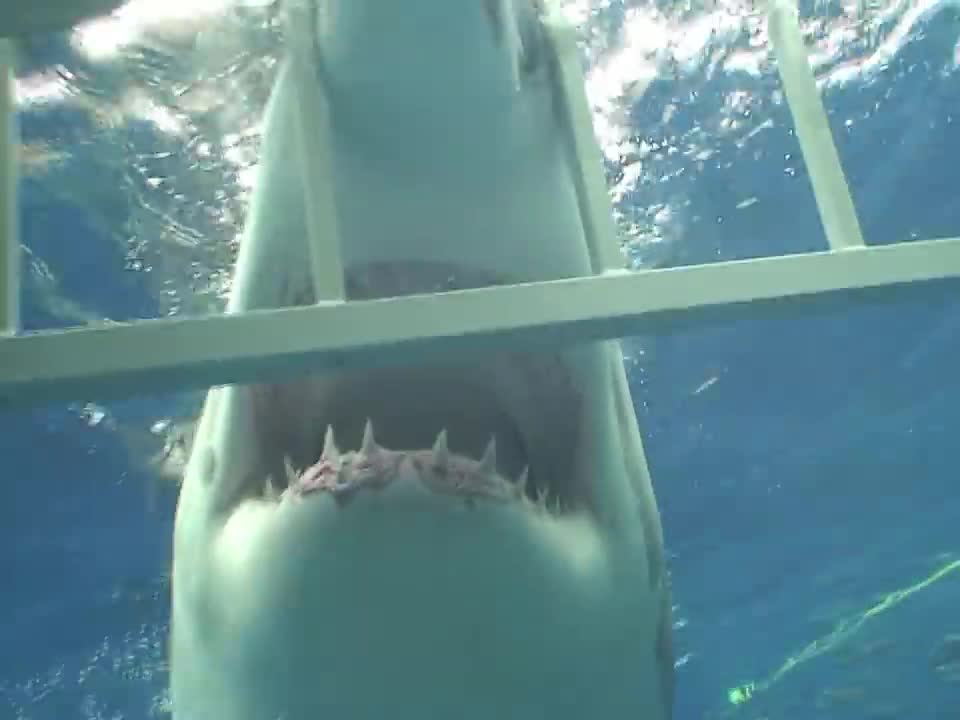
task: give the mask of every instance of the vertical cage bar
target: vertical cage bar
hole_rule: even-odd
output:
[[[15,54],[12,41],[0,38],[0,334],[14,334],[19,328],[20,267],[19,262],[20,254],[17,215],[18,211],[17,192],[17,165],[18,139],[14,93],[14,64]]]
[[[292,63],[298,103],[298,125],[301,153],[300,158],[308,236],[311,271],[317,301],[342,301],[345,297],[345,283],[341,251],[341,240],[335,200],[335,191],[331,152],[331,132],[328,101],[319,83],[315,63],[319,60],[315,55],[316,45],[313,39],[317,30],[316,5],[309,0],[303,2],[291,2],[286,9],[286,40],[289,44],[289,58]]]
[[[864,241],[854,205],[810,64],[798,21],[798,10],[793,0],[771,0],[768,15],[769,36],[777,59],[777,65],[819,212],[829,246],[833,250],[863,247]]]
[[[618,236],[603,168],[603,158],[595,137],[575,29],[562,16],[544,18],[544,27],[556,58],[554,81],[562,100],[561,104],[570,134],[572,161],[581,214],[594,273],[623,271],[626,263],[620,250]]]

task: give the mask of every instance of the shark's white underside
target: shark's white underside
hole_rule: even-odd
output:
[[[672,701],[669,594],[659,520],[617,343],[600,343],[552,354],[510,353],[477,357],[469,365],[336,373],[279,386],[220,388],[208,395],[181,492],[175,531],[171,657],[172,703],[176,720],[271,720],[419,718],[669,718]],[[493,0],[332,0],[322,5],[317,29],[318,83],[332,110],[328,150],[348,293],[356,298],[585,274],[591,271],[570,165],[567,133],[560,121],[534,0]],[[234,278],[230,312],[308,301],[325,293],[310,283],[303,176],[304,151],[297,133],[295,77],[288,65],[281,69],[266,115],[261,164]],[[525,494],[516,481],[528,464],[536,491]],[[342,448],[322,445],[329,424]],[[491,434],[499,453],[480,458]],[[363,434],[370,417],[376,438]]]

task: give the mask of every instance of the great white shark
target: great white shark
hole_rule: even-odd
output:
[[[601,341],[558,351],[491,350],[465,361],[371,370],[340,370],[284,382],[214,388],[206,398],[180,492],[175,526],[170,653],[171,703],[176,720],[381,720],[394,717],[484,719],[671,718],[673,688],[670,593],[659,517],[618,343]],[[336,215],[346,299],[359,300],[585,275],[592,271],[570,149],[570,132],[562,120],[543,23],[545,10],[537,0],[322,0],[311,23],[313,77],[330,111],[322,179]],[[258,169],[227,312],[309,303],[330,293],[312,281],[305,171],[313,160],[300,132],[298,102],[311,102],[290,62],[283,61],[266,110]]]

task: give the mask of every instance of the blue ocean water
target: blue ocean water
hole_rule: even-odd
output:
[[[630,376],[664,520],[675,592],[678,671],[677,718],[792,718],[943,720],[960,716],[960,495],[957,491],[956,429],[960,424],[960,296],[957,283],[936,283],[869,306],[824,309],[794,317],[760,317],[625,340]],[[143,718],[162,716],[170,534],[176,488],[158,483],[132,451],[127,429],[179,412],[183,399],[164,396],[99,406],[96,402],[0,415],[0,448],[6,467],[2,492],[5,591],[0,596],[0,719]],[[946,5],[925,19],[874,77],[828,88],[826,102],[865,234],[870,243],[960,235],[958,180],[960,85],[954,59],[960,14]],[[624,202],[636,209],[667,202],[678,209],[672,242],[643,249],[638,260],[667,266],[822,248],[822,235],[785,104],[759,100],[750,106],[752,134],[743,142],[716,140],[709,161],[679,169],[664,156],[655,182],[636,184]],[[123,224],[131,203],[122,168],[84,172],[89,115],[68,107],[21,114],[25,137],[77,144],[65,187],[44,175],[26,176],[21,197],[28,264],[40,257],[57,279],[57,293],[97,315],[120,319],[159,315],[163,304],[149,273],[130,271],[130,248],[116,243],[109,223]],[[720,107],[738,92],[772,98],[776,79],[709,70],[705,60],[702,71],[657,78],[628,112],[631,131],[653,146],[714,128]],[[26,328],[63,325],[34,282],[23,298]],[[65,43],[52,39],[27,56],[32,65],[82,65]],[[175,145],[143,123],[131,123],[122,134],[127,143],[160,151]],[[677,110],[664,121],[663,107]]]

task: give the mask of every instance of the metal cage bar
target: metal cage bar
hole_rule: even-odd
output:
[[[365,302],[322,301],[314,306],[200,318],[179,318],[7,337],[0,334],[0,406],[144,393],[284,377],[329,368],[411,362],[428,363],[432,358],[502,346],[557,344],[626,336],[686,323],[772,311],[808,310],[826,303],[895,298],[930,281],[946,281],[960,290],[960,237],[872,247],[864,246],[854,209],[799,34],[795,9],[776,0],[770,10],[771,33],[830,251],[640,272],[619,271],[616,241],[597,152],[570,33],[560,27],[550,30],[558,58],[560,86],[567,102],[576,162],[581,172],[580,194],[597,276]],[[16,248],[11,214],[15,208],[13,173],[4,174],[4,297],[10,297],[11,259]],[[341,272],[338,260],[314,259],[316,272]],[[336,226],[317,214],[310,233],[327,232]],[[12,167],[12,142],[3,146],[4,167]],[[5,301],[3,318],[15,318],[16,302]]]
[[[588,340],[624,337],[690,323],[756,315],[768,311],[789,313],[864,298],[884,300],[924,287],[920,281],[950,280],[960,291],[960,238],[617,274],[371,301],[337,303],[209,317],[148,320],[97,328],[33,333],[19,337],[0,337],[0,406],[150,393],[223,384],[285,378],[325,369],[409,363],[428,364],[432,358],[472,355],[492,347],[554,346]]]
[[[811,183],[818,210],[830,249],[837,250],[865,246],[854,205],[809,61],[803,38],[798,25],[798,12],[794,0],[770,0],[768,15],[769,36],[777,59],[777,65]]]
[[[20,283],[17,186],[18,180],[18,138],[15,109],[14,88],[14,65],[15,53],[12,41],[0,38],[0,335],[16,332],[19,327],[19,309]],[[4,367],[0,363],[0,373]]]

